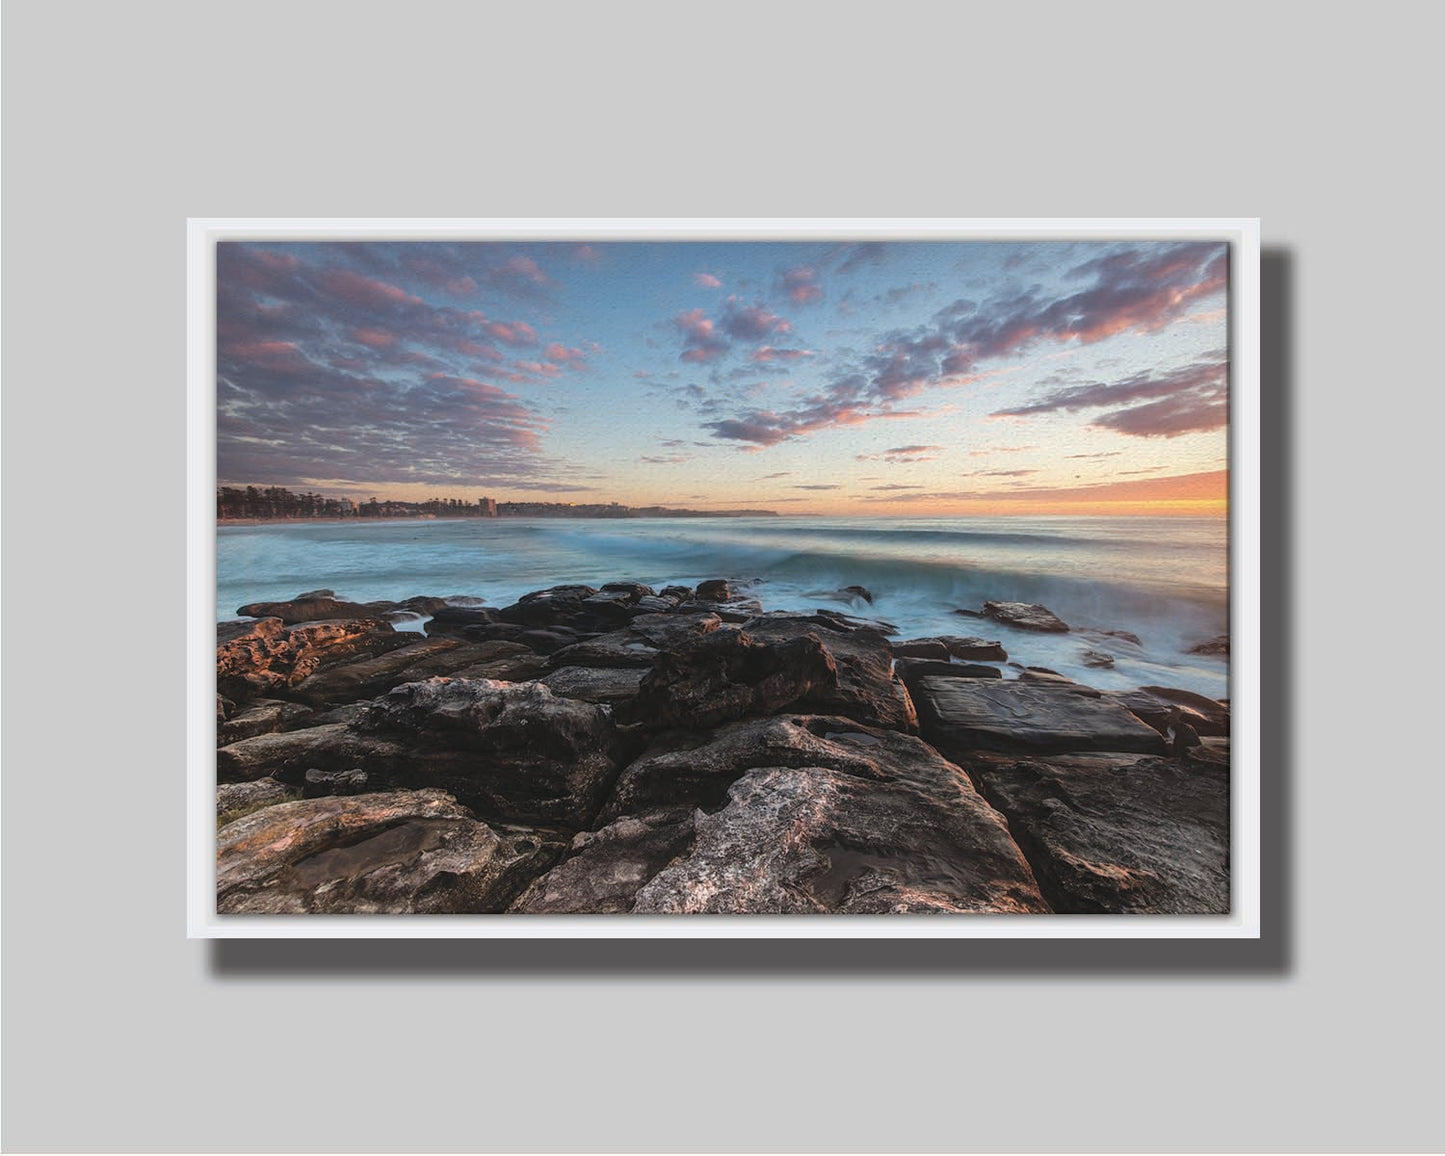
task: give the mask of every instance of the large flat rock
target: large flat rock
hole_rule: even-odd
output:
[[[605,826],[574,841],[571,855],[531,889],[518,908],[527,911],[748,912],[752,913],[1041,912],[1048,909],[1002,817],[980,796],[966,774],[916,737],[838,717],[786,715],[728,723],[700,741],[676,748],[667,741],[626,768],[604,813]]]
[[[532,878],[549,864],[556,848],[528,833],[503,836],[473,818],[446,793],[426,790],[394,792],[280,803],[255,812],[223,827],[217,834],[217,910],[227,914],[361,913],[373,914],[489,913],[503,910]]]
[[[971,751],[986,750],[1039,753],[1102,750],[1164,754],[1165,746],[1162,736],[1122,707],[1102,697],[1096,691],[1060,684],[957,678],[928,675],[909,683],[919,712],[922,736],[955,761]]]
[[[963,760],[967,771],[992,803],[1007,816],[1012,833],[1031,864],[1046,898],[1061,913],[1222,914],[1229,912],[1229,766],[1213,758],[1166,759],[1121,751],[1025,757],[977,752]]]

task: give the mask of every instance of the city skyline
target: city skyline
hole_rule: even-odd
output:
[[[307,489],[352,498],[547,501],[703,508],[769,507],[783,514],[1224,513],[1227,488],[1227,246],[1220,242],[246,242],[221,242],[217,254],[217,484]]]

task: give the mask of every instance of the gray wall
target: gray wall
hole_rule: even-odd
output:
[[[1439,581],[1419,543],[1438,484],[1439,360],[1423,346],[1439,329],[1437,7],[1373,3],[1347,21],[1315,5],[712,5],[68,4],[13,0],[5,6],[4,1146],[8,1151],[693,1149],[1050,1150],[1414,1149],[1440,1147],[1433,880],[1440,795],[1429,622]],[[184,939],[184,218],[188,216],[1261,216],[1271,343],[1266,355],[1267,939],[1261,944],[1074,943],[843,944],[205,944]]]

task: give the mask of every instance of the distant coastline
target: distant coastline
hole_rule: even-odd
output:
[[[642,508],[625,512],[590,513],[581,508],[551,513],[500,513],[494,516],[420,513],[396,513],[380,515],[333,514],[275,516],[217,516],[216,525],[252,525],[336,523],[361,524],[378,524],[411,521],[443,522],[484,521],[535,518],[625,519],[629,520],[667,518],[729,518],[780,517],[777,511],[757,509],[706,511],[681,509]]]

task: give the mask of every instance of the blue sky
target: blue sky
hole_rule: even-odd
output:
[[[537,242],[291,243],[223,242],[218,249],[217,473],[220,484],[280,485],[354,497],[448,497],[770,508],[789,513],[1051,512],[1099,504],[1192,512],[1222,497],[1227,439],[1227,246],[1212,242]]]

